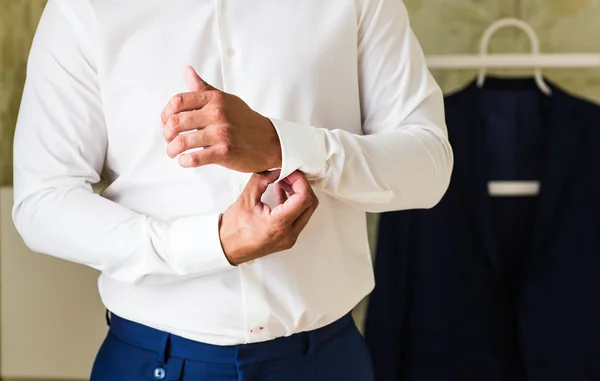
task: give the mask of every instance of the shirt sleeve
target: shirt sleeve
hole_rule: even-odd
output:
[[[14,186],[15,204],[13,210],[14,223],[25,242],[33,251],[47,254],[92,267],[120,281],[131,283],[152,283],[184,277],[195,277],[232,268],[222,251],[218,230],[219,214],[191,216],[166,223],[134,212],[94,193],[91,185],[99,181],[105,158],[108,142],[93,52],[93,38],[83,17],[75,16],[73,8],[63,0],[50,0],[43,14],[30,54],[25,88],[14,140]]]
[[[359,19],[358,59],[363,135],[358,135],[342,130],[343,126],[308,126],[281,120],[272,120],[279,135],[282,148],[282,178],[297,170],[304,172],[315,188],[365,211],[376,212],[434,207],[447,190],[453,165],[453,153],[447,137],[442,92],[428,70],[423,52],[410,26],[406,9],[401,0],[357,0]]]

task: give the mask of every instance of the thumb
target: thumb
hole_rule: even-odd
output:
[[[185,76],[185,81],[190,90],[194,92],[200,91],[204,91],[213,89],[213,87],[203,80],[197,73],[193,67],[189,66],[185,69],[184,78]]]
[[[270,184],[272,184],[279,176],[280,170],[276,170],[274,171],[268,171],[260,173],[254,173],[250,179],[243,192],[241,197],[245,198],[251,205],[255,205],[260,203],[262,195],[264,194]]]

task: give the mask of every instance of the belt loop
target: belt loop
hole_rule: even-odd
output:
[[[162,342],[158,352],[158,361],[162,364],[166,364],[169,356],[169,348],[171,335],[167,333],[164,334],[162,338]]]
[[[105,317],[107,326],[111,327],[111,314],[109,310],[107,309],[106,308]]]

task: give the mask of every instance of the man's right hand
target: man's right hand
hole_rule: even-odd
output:
[[[279,171],[273,171],[253,175],[238,200],[226,210],[222,217],[219,230],[222,247],[229,262],[233,265],[237,265],[277,252],[289,249],[293,247],[298,237],[307,224],[318,205],[318,200],[306,178],[301,172],[295,172],[285,179],[275,185],[277,206],[272,209],[261,201],[261,197],[267,189],[268,185],[274,182],[279,176]]]

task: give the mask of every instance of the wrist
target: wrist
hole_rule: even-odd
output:
[[[280,138],[276,129],[271,120],[265,117],[266,121],[269,125],[272,133],[268,144],[269,148],[267,152],[268,157],[267,158],[269,169],[278,169],[282,167],[282,150]]]
[[[219,223],[219,237],[224,254],[229,263],[233,266],[238,266],[253,259],[253,253],[248,244],[250,240],[243,237],[242,230],[239,225],[235,223],[237,217],[229,215],[226,210],[226,212],[222,214]]]
[[[222,250],[225,255],[225,257],[230,264],[236,266],[240,263],[234,263],[236,262],[231,254],[231,249],[227,243],[230,242],[229,238],[227,234],[227,229],[223,227],[224,213],[219,216],[218,226],[219,238]]]

